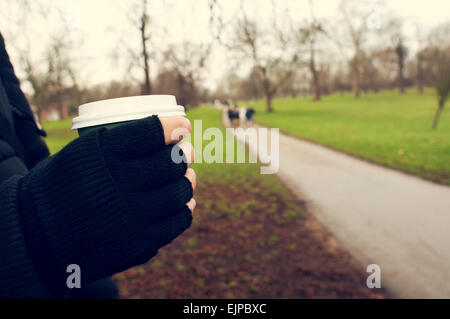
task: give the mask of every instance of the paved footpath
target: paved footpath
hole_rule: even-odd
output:
[[[299,198],[306,201],[308,208],[322,224],[326,226],[349,252],[364,265],[375,263],[381,267],[381,276],[382,286],[386,287],[395,297],[410,298],[450,298],[450,187],[436,184],[398,171],[379,166],[303,140],[280,134],[280,165],[278,176]]]

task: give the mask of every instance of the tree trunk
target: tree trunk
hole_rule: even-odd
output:
[[[398,59],[398,89],[400,94],[403,94],[405,90],[404,85],[404,67],[405,49],[400,41],[400,44],[397,46],[396,51]]]
[[[423,95],[424,91],[424,87],[423,80],[419,80],[418,83],[418,90],[419,94]]]
[[[443,101],[439,101],[438,107],[437,109],[434,117],[432,129],[436,129],[439,121],[440,116],[444,103]]]
[[[261,68],[262,75],[263,75],[262,87],[266,98],[266,102],[267,112],[273,112],[272,103],[272,98],[274,94],[274,92],[276,91],[272,90],[272,86],[267,76],[266,70],[265,68]]]
[[[56,105],[59,118],[59,119],[63,119],[64,118],[63,109],[63,103],[62,90],[61,86],[60,86],[57,93],[57,98]]]
[[[151,94],[151,87],[149,71],[148,58],[149,57],[145,57],[144,60],[144,65],[145,81],[142,90],[142,94]]]
[[[314,52],[312,48],[310,51],[310,61],[309,66],[312,78],[311,81],[311,87],[314,101],[319,101],[321,97],[320,94],[319,80],[318,73],[316,69],[315,61],[314,56]]]
[[[312,81],[312,86],[313,100],[315,101],[319,101],[321,98],[321,96],[319,84],[318,72],[316,71],[314,66],[311,67]]]
[[[352,89],[353,97],[355,98],[359,98],[360,94],[359,75],[359,70],[355,66],[353,70],[352,73]]]
[[[266,100],[267,112],[273,112],[272,102],[272,98],[271,94],[267,94],[266,92]]]
[[[144,0],[143,4],[144,4],[142,17],[141,18],[141,25],[140,29],[141,33],[142,51],[143,60],[144,64],[144,69],[145,81],[140,92],[145,95],[151,94],[150,69],[149,71],[149,57],[147,47],[147,41],[146,30],[148,21],[148,17],[146,11],[147,2],[148,1]]]
[[[354,98],[359,98],[360,94],[360,73],[359,66],[360,58],[359,60],[360,55],[361,54],[357,51],[354,56],[350,61],[349,65],[351,72],[351,77],[352,93]]]
[[[178,87],[178,93],[176,97],[180,104],[186,107],[187,107],[187,105],[185,97],[185,81],[184,77],[180,74],[179,73],[177,77]]]
[[[417,59],[417,88],[419,93],[422,94],[423,94],[424,90],[423,71],[422,64],[422,56],[419,52]]]

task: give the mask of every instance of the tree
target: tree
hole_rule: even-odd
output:
[[[230,71],[224,78],[221,85],[217,91],[218,98],[225,100],[227,100],[230,98],[234,100],[242,100],[257,99],[264,98],[264,94],[259,84],[258,76],[259,71],[253,68],[250,72],[247,77],[240,77],[233,72]]]
[[[18,56],[19,62],[15,66],[22,81],[30,85],[31,90],[24,89],[29,96],[31,104],[40,117],[43,111],[50,107],[55,107],[61,118],[68,115],[69,98],[74,103],[79,97],[79,91],[75,69],[76,58],[74,56],[74,48],[81,45],[82,39],[72,30],[62,9],[49,2],[22,0],[11,2],[7,4],[0,4],[0,15],[6,24],[2,26],[2,31],[7,34],[7,43],[15,49],[10,52],[12,60]],[[45,35],[35,26],[45,23],[52,25],[49,21],[56,23],[54,30],[49,30]]]
[[[397,56],[397,60],[398,72],[397,77],[398,89],[401,95],[402,94],[403,94],[405,89],[404,68],[406,55],[407,51],[406,48],[403,43],[403,39],[401,37],[397,37],[393,40],[394,44],[394,49]]]
[[[343,0],[340,5],[340,11],[350,42],[350,46],[352,49],[352,56],[349,61],[349,65],[352,81],[352,90],[354,98],[359,98],[360,93],[361,67],[364,55],[363,45],[369,30],[367,26],[367,19],[372,14],[371,12],[363,13],[355,6],[349,6],[347,1]]]
[[[149,63],[149,55],[147,45],[150,38],[148,31],[149,17],[147,13],[147,0],[142,0],[142,10],[140,18],[140,22],[139,29],[141,37],[142,52],[143,68],[144,76],[145,80],[142,86],[141,94],[151,94],[150,70]]]
[[[199,98],[197,94],[199,90],[199,84],[202,78],[211,49],[211,44],[196,44],[186,41],[184,43],[177,45],[173,45],[169,46],[164,55],[164,59],[166,67],[165,73],[168,71],[176,74],[177,98],[182,105],[187,105],[196,106],[199,102]]]
[[[360,56],[359,66],[360,74],[360,82],[359,86],[361,90],[365,93],[372,89],[375,92],[377,92],[379,85],[378,81],[379,76],[378,71],[374,64],[374,58],[373,60],[374,55],[369,53],[365,53]]]
[[[372,50],[366,58],[365,69],[365,80],[370,83],[367,83],[374,92],[376,92],[382,89],[392,89],[397,87],[397,60],[396,56],[391,47],[381,47],[381,48]],[[368,69],[370,70],[368,73]]]
[[[321,96],[321,92],[319,76],[319,71],[317,68],[317,56],[316,58],[317,51],[316,47],[320,35],[325,33],[324,29],[321,22],[317,21],[314,15],[313,10],[313,4],[311,0],[309,2],[310,9],[311,21],[304,26],[299,28],[299,41],[301,45],[307,44],[308,48],[308,52],[309,56],[308,67],[311,77],[311,91],[313,95],[313,101],[319,101]]]
[[[72,58],[70,53],[72,49],[72,43],[68,41],[65,33],[53,38],[51,44],[46,50],[43,58],[44,62],[34,62],[28,54],[30,51],[27,50],[21,53],[21,60],[24,65],[25,81],[29,82],[33,90],[32,102],[37,109],[39,117],[42,110],[52,104],[56,105],[61,118],[67,116],[67,98],[73,97],[73,94],[78,91],[76,76]],[[44,70],[38,67],[43,64],[47,65]]]
[[[433,121],[432,129],[436,129],[440,118],[441,113],[450,94],[450,23],[440,25],[430,32],[428,39],[428,53],[430,56],[429,61],[431,61],[431,71],[433,84],[436,90],[438,102],[437,109]]]
[[[253,21],[252,21],[244,14],[242,18],[237,19],[234,31],[234,35],[231,47],[240,54],[243,58],[248,60],[252,63],[253,69],[257,71],[257,78],[260,84],[266,100],[267,112],[273,112],[272,100],[275,95],[282,85],[291,78],[294,74],[299,62],[298,52],[289,49],[291,43],[288,39],[284,37],[280,31],[273,28],[271,33],[269,30],[263,30]]]
[[[423,37],[421,27],[417,24],[415,25],[416,31],[416,39],[418,46],[418,50],[416,54],[416,81],[417,89],[420,94],[423,94],[424,88],[424,69],[423,65],[424,61],[424,52],[426,48],[424,46],[424,42],[425,42]]]
[[[316,50],[316,42],[319,34],[324,31],[320,23],[314,22],[307,26],[300,28],[299,32],[300,34],[300,43],[308,45],[309,56],[308,67],[311,77],[311,91],[313,95],[313,101],[319,101],[321,97],[321,93],[319,75],[319,71],[317,67]]]
[[[128,8],[127,17],[132,28],[137,31],[134,35],[139,37],[130,37],[130,33],[124,33],[122,28],[115,30],[118,36],[117,46],[111,51],[111,56],[115,64],[124,57],[126,61],[127,65],[125,76],[130,80],[139,84],[141,93],[144,95],[151,94],[152,90],[151,75],[151,64],[153,57],[153,52],[150,40],[155,41],[153,22],[149,14],[149,0],[136,0],[126,4]],[[124,7],[118,7],[118,10],[124,10]],[[125,5],[121,1],[121,5]],[[134,72],[138,69],[138,73]],[[139,74],[138,77],[134,75]]]
[[[440,117],[441,113],[448,98],[450,94],[450,45],[446,49],[442,49],[437,52],[435,60],[435,69],[434,82],[437,94],[438,100],[438,106],[434,118],[432,128],[436,130]]]
[[[405,44],[405,37],[402,29],[403,25],[402,21],[398,18],[392,17],[385,27],[385,32],[390,39],[391,45],[391,49],[394,54],[396,58],[396,65],[397,73],[396,80],[399,93],[403,95],[405,88],[405,78],[404,76],[405,62],[407,55],[408,50]]]

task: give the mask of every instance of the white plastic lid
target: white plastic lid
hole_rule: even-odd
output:
[[[161,117],[174,116],[185,116],[184,107],[180,105],[177,105],[175,96],[169,95],[144,95],[140,96],[127,97],[103,100],[84,104],[78,107],[79,116],[72,120],[72,129],[77,129],[99,125],[139,119],[153,115],[157,115]]]

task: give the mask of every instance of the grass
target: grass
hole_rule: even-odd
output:
[[[193,167],[197,173],[198,187],[195,193],[197,204],[192,227],[185,232],[146,264],[132,268],[114,276],[123,298],[272,298],[353,297],[382,297],[384,292],[373,292],[363,284],[366,275],[350,256],[335,245],[332,239],[305,211],[300,201],[294,198],[274,175],[260,175],[259,164],[217,164],[195,163]],[[47,142],[54,153],[77,135],[70,131],[70,120],[44,124],[48,134]],[[192,120],[202,120],[203,129],[213,126],[223,132],[219,110],[203,107],[189,111],[188,117]],[[209,142],[203,140],[203,148]],[[224,149],[215,151],[223,153]]]
[[[72,140],[78,137],[77,131],[71,130],[72,121],[71,117],[63,120],[57,121],[48,121],[43,123],[44,128],[48,136],[45,140],[50,150],[50,153],[53,154],[60,150]]]
[[[360,99],[356,100],[349,94],[326,96],[319,102],[313,102],[310,97],[274,99],[274,113],[266,113],[264,101],[251,101],[244,103],[256,109],[255,120],[263,125],[280,128],[281,132],[319,143],[374,162],[394,168],[445,184],[450,184],[450,111],[445,109],[442,114],[438,129],[434,131],[430,128],[436,107],[436,99],[433,90],[429,89],[422,96],[410,89],[406,94],[400,95],[394,91],[386,91],[375,94],[362,95]]]

